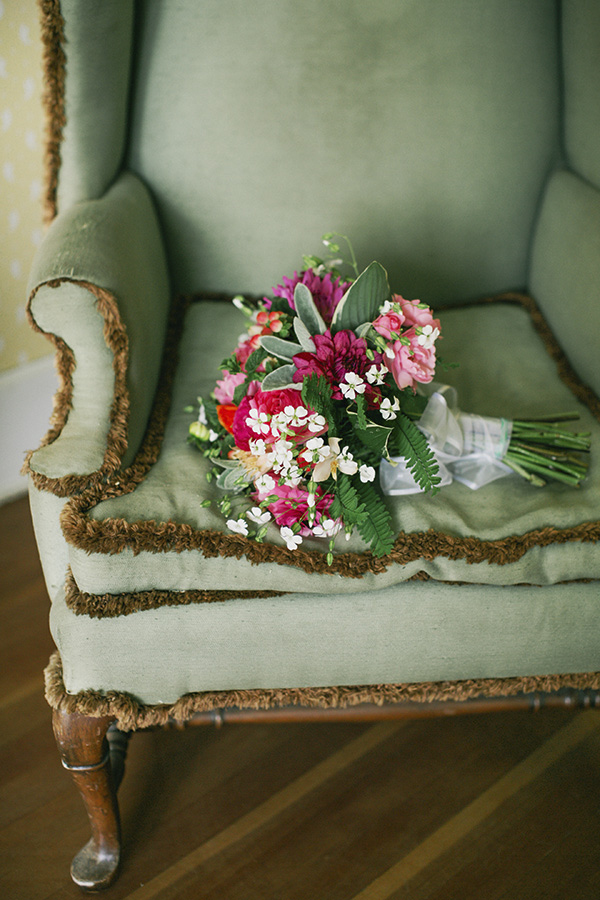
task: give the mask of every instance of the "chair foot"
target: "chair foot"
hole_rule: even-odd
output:
[[[74,882],[84,890],[95,891],[108,887],[115,880],[120,860],[120,829],[116,785],[111,766],[111,757],[107,735],[109,727],[114,721],[112,717],[90,717],[77,714],[70,714],[55,710],[53,716],[53,728],[64,768],[70,771],[82,797],[89,818],[92,835],[90,840],[73,859],[71,874]]]

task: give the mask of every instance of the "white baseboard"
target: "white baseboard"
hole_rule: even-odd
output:
[[[53,397],[58,384],[52,355],[0,373],[0,504],[24,494],[27,489],[27,481],[20,472],[26,452],[37,447],[48,429]]]

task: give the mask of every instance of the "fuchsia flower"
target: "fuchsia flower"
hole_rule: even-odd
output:
[[[364,338],[358,338],[352,331],[346,330],[339,331],[332,335],[328,329],[324,334],[312,336],[316,349],[316,353],[304,352],[292,357],[296,368],[293,378],[294,382],[300,383],[312,373],[323,375],[332,388],[332,397],[337,400],[344,399],[344,394],[340,387],[345,381],[346,373],[354,373],[362,378],[374,364],[378,365],[382,359],[382,355],[376,352],[372,361],[367,356],[367,345]],[[365,390],[365,396],[370,406],[377,405],[381,394],[379,388],[368,383]]]
[[[259,502],[264,500],[269,496],[277,495],[277,499],[270,502],[268,508],[278,526],[291,528],[298,522],[301,527],[298,535],[305,536],[312,534],[313,527],[317,527],[324,521],[328,519],[328,512],[333,500],[333,495],[325,493],[318,486],[315,495],[302,488],[283,485],[276,485],[268,494],[259,492],[252,496]],[[308,525],[310,508],[315,512],[310,514],[313,525]]]
[[[302,283],[306,285],[312,294],[315,304],[326,324],[330,325],[335,309],[350,286],[350,282],[344,282],[339,278],[333,279],[329,272],[323,277],[316,274],[313,270],[309,269],[299,274],[295,271],[292,280],[284,276],[282,285],[277,285],[273,290],[273,295],[286,298],[291,309],[295,311],[294,296],[294,291],[297,284]],[[265,297],[265,302],[270,309],[271,301]]]

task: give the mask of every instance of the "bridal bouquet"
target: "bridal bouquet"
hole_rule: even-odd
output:
[[[522,455],[511,453],[505,420],[484,420],[471,426],[468,447],[464,439],[466,422],[444,395],[444,388],[426,391],[434,377],[440,324],[427,304],[392,292],[385,269],[376,261],[359,273],[350,243],[352,277],[345,281],[336,266],[341,260],[329,262],[305,256],[305,269],[274,288],[272,297],[254,301],[237,296],[233,302],[246,315],[248,327],[229,357],[221,363],[221,375],[210,398],[199,398],[198,418],[189,427],[189,439],[214,463],[207,476],[224,492],[217,503],[230,531],[261,541],[273,522],[288,548],[295,551],[308,536],[327,540],[330,561],[336,534],[356,529],[377,557],[391,552],[395,536],[383,493],[434,492],[448,479],[445,453],[458,427],[459,460],[479,454],[478,429],[485,432],[484,443],[500,421],[504,463],[526,474]],[[536,454],[536,424],[521,423],[535,459],[546,458]],[[442,397],[444,428],[430,426]],[[340,250],[329,234],[324,241],[334,253]],[[491,458],[498,457],[495,440]],[[546,433],[555,426],[543,425]]]

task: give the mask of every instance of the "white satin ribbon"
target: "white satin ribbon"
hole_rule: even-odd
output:
[[[446,385],[433,384],[428,387],[433,390],[426,408],[417,426],[427,438],[439,466],[440,488],[455,480],[475,490],[513,472],[501,461],[508,448],[513,424],[508,419],[477,416],[464,413],[458,409],[456,390]],[[392,496],[421,492],[403,457],[392,457],[392,462],[382,459],[380,467],[380,482],[383,493]]]

